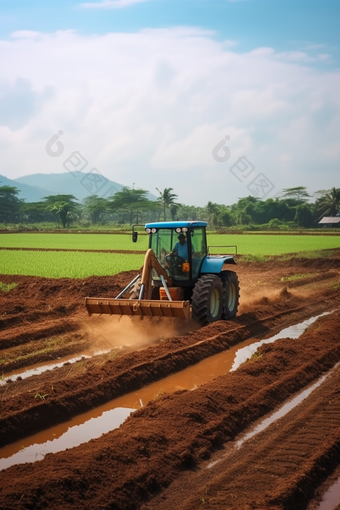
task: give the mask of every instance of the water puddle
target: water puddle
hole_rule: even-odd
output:
[[[32,436],[20,440],[0,449],[0,471],[15,464],[31,462],[42,459],[47,453],[61,451],[89,441],[119,426],[130,413],[146,405],[149,401],[154,400],[165,393],[169,394],[179,390],[193,389],[202,384],[216,378],[216,361],[211,363],[208,367],[204,367],[204,372],[197,366],[204,365],[204,360],[199,364],[155,382],[139,390],[113,400],[88,412],[77,416],[69,421],[50,428]],[[117,421],[116,409],[120,410],[118,416],[123,417],[122,421]],[[232,357],[229,362],[229,368],[232,362]]]
[[[91,418],[83,423],[75,424],[76,420],[70,422],[65,426],[61,425],[30,437],[29,440],[32,444],[26,447],[25,440],[20,441],[20,444],[16,443],[2,449],[4,456],[0,461],[0,469],[2,470],[14,465],[19,464],[33,462],[43,459],[47,453],[56,453],[82,444],[99,437],[103,434],[120,426],[135,409],[117,407],[109,411],[104,412],[99,418]],[[53,438],[44,442],[44,436]],[[82,420],[85,418],[83,414]]]
[[[31,368],[24,371],[16,370],[11,372],[5,377],[0,380],[0,386],[5,384],[9,380],[13,380],[14,378],[19,379],[17,378],[25,379],[34,375],[39,375],[46,371],[52,370],[55,368],[59,368],[66,363],[72,364],[83,359],[89,358],[90,357],[85,355],[81,355],[73,358],[64,357],[59,359],[61,360],[57,362],[53,361],[47,363],[41,364],[31,365]]]
[[[45,372],[50,371],[56,368],[59,368],[66,364],[68,365],[103,354],[113,351],[115,349],[109,349],[105,350],[100,350],[95,352],[91,355],[84,353],[79,355],[75,357],[70,358],[67,356],[58,358],[59,360],[58,362],[54,361],[39,363],[31,365],[29,369],[22,371],[20,369],[9,372],[7,376],[2,378],[0,381],[0,386],[5,384],[9,380],[14,380],[25,379],[32,376],[41,374]],[[124,349],[122,347],[117,349]]]
[[[340,502],[340,477],[324,494],[320,503],[317,510],[335,510],[338,506]]]
[[[312,385],[308,388],[304,390],[291,400],[283,405],[281,408],[260,422],[253,430],[246,434],[237,441],[235,445],[239,449],[243,444],[245,442],[254,436],[263,431],[270,425],[287,414],[304,400],[317,388],[321,386],[326,379],[335,368],[334,366],[333,369],[329,372],[320,378]]]
[[[229,371],[234,370],[251,356],[262,343],[274,342],[277,338],[290,337],[297,338],[307,327],[319,317],[326,314],[322,314],[284,330],[272,337],[261,341],[248,340],[223,352],[205,359],[193,366],[155,382],[137,391],[123,396],[76,417],[69,421],[46,430],[40,433],[21,440],[0,450],[0,470],[15,464],[35,461],[44,457],[46,453],[61,451],[89,441],[119,426],[130,413],[165,393],[169,394],[179,390],[192,390],[213,380]],[[298,398],[299,402],[285,404],[291,408],[305,398],[302,393]],[[282,407],[277,413],[282,414],[272,420],[274,421],[290,410],[284,411]],[[314,386],[305,392],[313,392]],[[314,384],[320,385],[323,381]],[[256,345],[254,351],[252,345]],[[238,353],[242,351],[242,356]]]
[[[220,458],[211,462],[207,466],[208,469],[220,462],[230,455],[235,449],[239,449],[244,443],[261,432],[263,431],[273,423],[287,414],[304,400],[309,397],[314,390],[323,384],[326,379],[337,369],[340,363],[337,363],[329,372],[321,377],[314,383],[304,390],[296,395],[295,397],[284,404],[276,411],[271,414],[266,418],[260,421],[259,424],[254,427],[248,432],[240,435],[238,440],[228,444],[228,451]]]
[[[39,375],[47,371],[62,367],[65,363],[70,364],[100,355],[131,348],[143,348],[151,343],[158,342],[167,338],[188,332],[191,329],[196,328],[196,326],[191,324],[178,323],[168,318],[164,318],[160,321],[148,322],[143,320],[143,329],[140,328],[140,322],[136,321],[132,321],[127,317],[120,318],[118,322],[112,322],[106,317],[95,317],[90,326],[84,326],[86,333],[93,341],[92,346],[77,355],[73,357],[66,356],[43,362],[31,365],[29,369],[18,369],[8,373],[0,379],[0,386],[4,385],[9,380],[25,379],[34,375]]]
[[[296,339],[312,324],[320,317],[330,314],[332,312],[325,312],[317,316],[312,317],[302,322],[288,327],[282,330],[277,334],[267,339],[255,342],[253,341],[244,347],[239,348],[236,353],[235,359],[231,369],[231,371],[235,371],[239,366],[247,360],[251,358],[252,356],[257,350],[261,345],[266,344],[272,343],[281,338],[289,338]]]

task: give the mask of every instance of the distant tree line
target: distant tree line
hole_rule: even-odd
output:
[[[329,190],[321,190],[315,193],[313,201],[304,186],[283,189],[280,197],[261,200],[253,196],[241,198],[230,206],[209,201],[205,207],[190,206],[178,203],[173,188],[166,188],[162,191],[156,188],[159,194],[158,199],[154,201],[147,199],[148,190],[125,187],[111,197],[103,198],[96,195],[87,196],[81,204],[73,195],[64,194],[50,195],[38,202],[28,203],[18,198],[19,190],[11,186],[1,186],[0,191],[0,223],[4,225],[13,224],[29,225],[54,222],[61,227],[66,228],[74,224],[86,227],[92,225],[111,225],[136,224],[164,220],[207,220],[211,228],[238,228],[249,229],[270,228],[274,229],[307,228],[316,227],[322,216],[340,216],[340,188],[333,188]]]

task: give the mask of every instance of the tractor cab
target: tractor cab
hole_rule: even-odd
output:
[[[178,221],[176,222],[167,222],[149,223],[145,225],[145,229],[149,236],[149,246],[154,252],[156,257],[163,268],[172,279],[175,285],[177,284],[182,287],[190,286],[198,280],[202,264],[207,255],[206,228],[208,223],[201,221]],[[153,274],[154,280],[157,280],[157,275]]]

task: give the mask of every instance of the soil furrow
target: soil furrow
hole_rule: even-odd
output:
[[[167,510],[171,508],[169,502],[171,493],[173,508],[180,510],[192,510],[200,507],[203,499],[210,508],[224,509],[227,501],[227,508],[238,510],[245,508],[275,508],[297,510],[303,510],[313,496],[316,488],[339,464],[340,438],[339,416],[340,412],[340,366],[334,373],[302,403],[268,428],[243,444],[240,449],[230,447],[220,462],[210,469],[203,468],[189,474],[168,488],[169,497],[162,502],[162,498],[156,497],[150,503],[143,506],[143,510]],[[195,487],[199,487],[199,492],[195,491]]]
[[[136,357],[136,353],[126,354],[123,360],[108,360],[103,364],[86,370],[69,382],[55,382],[52,387],[42,381],[50,381],[49,375],[34,376],[34,395],[28,394],[13,402],[10,391],[0,388],[0,394],[2,409],[0,420],[0,447],[15,441],[22,437],[23,432],[29,435],[52,425],[66,420],[77,414],[84,412],[129,392],[135,391],[148,384],[181,370],[244,340],[255,334],[266,333],[270,330],[265,323],[273,324],[275,319],[281,319],[282,311],[276,317],[272,315],[267,319],[252,322],[251,326],[236,326],[231,322],[219,324],[219,329],[228,329],[201,340],[202,330],[196,334],[190,333],[190,344],[169,350],[169,345],[164,346],[162,355],[159,346],[145,349],[143,353],[144,362],[140,364],[141,353]],[[47,394],[48,398],[42,402],[33,398],[36,393]],[[26,385],[26,381],[19,381],[16,385]],[[181,337],[172,339],[176,345]],[[207,327],[205,334],[213,327]],[[54,371],[59,373],[61,368]],[[287,310],[282,314],[286,316]]]
[[[314,490],[331,477],[339,463],[339,380],[327,380],[291,412],[241,446],[239,461],[233,456],[220,459],[239,434],[269,412],[277,410],[286,400],[330,370],[340,358],[339,310],[318,319],[299,339],[283,339],[262,346],[253,357],[236,371],[220,376],[193,391],[178,391],[171,395],[158,396],[145,407],[135,412],[118,428],[78,447],[45,456],[43,461],[13,466],[1,472],[0,509],[18,509],[63,508],[137,510],[200,508],[274,509],[303,508],[314,499]],[[47,346],[49,355],[56,356],[62,345],[82,349],[90,344],[92,351],[111,348],[111,352],[0,386],[0,441],[5,444],[61,422],[93,407],[179,371],[250,337],[266,338],[291,325],[340,307],[340,249],[331,256],[315,259],[292,257],[288,260],[277,258],[261,263],[242,262],[236,267],[241,287],[240,312],[234,321],[220,321],[206,327],[176,330],[170,325],[161,321],[116,321],[109,317],[88,317],[83,305],[85,296],[113,297],[138,273],[133,271],[110,277],[94,277],[76,280],[0,275],[0,282],[18,284],[8,292],[0,292],[1,365],[19,366],[23,359],[28,366]],[[73,323],[76,328],[65,334],[63,327]],[[209,469],[204,468],[216,458],[221,461]],[[234,478],[226,474],[237,473]]]
[[[46,339],[58,334],[63,334],[78,331],[80,326],[74,321],[70,321],[65,318],[63,321],[59,319],[45,321],[37,324],[36,322],[31,324],[28,322],[24,325],[16,327],[15,331],[9,331],[2,335],[0,342],[0,350],[3,350],[26,344],[35,340]]]
[[[83,446],[61,454],[47,455],[45,459],[30,466],[14,466],[2,472],[2,480],[5,488],[0,492],[0,504],[6,501],[7,508],[40,508],[46,505],[52,509],[61,505],[65,508],[72,508],[72,504],[87,508],[103,508],[138,509],[144,498],[149,498],[176,478],[184,475],[185,470],[192,469],[229,439],[234,437],[257,418],[275,407],[289,396],[331,368],[340,357],[340,347],[337,335],[332,326],[338,324],[339,316],[334,314],[320,319],[292,347],[292,341],[285,339],[261,347],[262,357],[256,361],[244,364],[238,371],[223,376],[195,391],[183,391],[148,404],[145,408],[135,412],[120,428],[87,444],[86,453]],[[319,342],[318,331],[321,321],[328,337],[327,342]],[[105,492],[98,491],[98,480],[105,473],[105,480],[101,479],[100,485],[105,484]],[[58,503],[49,496],[58,494]],[[54,477],[48,474],[54,469]],[[21,497],[21,504],[15,507]],[[306,347],[301,349],[300,344]]]

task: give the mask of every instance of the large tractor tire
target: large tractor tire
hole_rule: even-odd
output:
[[[192,317],[202,325],[217,321],[221,319],[223,310],[223,287],[221,278],[219,276],[211,274],[201,276],[194,287],[191,301],[192,307]]]
[[[223,283],[223,305],[222,318],[227,320],[232,319],[236,316],[238,308],[239,302],[239,283],[237,275],[234,271],[222,271],[221,275],[221,279]]]

